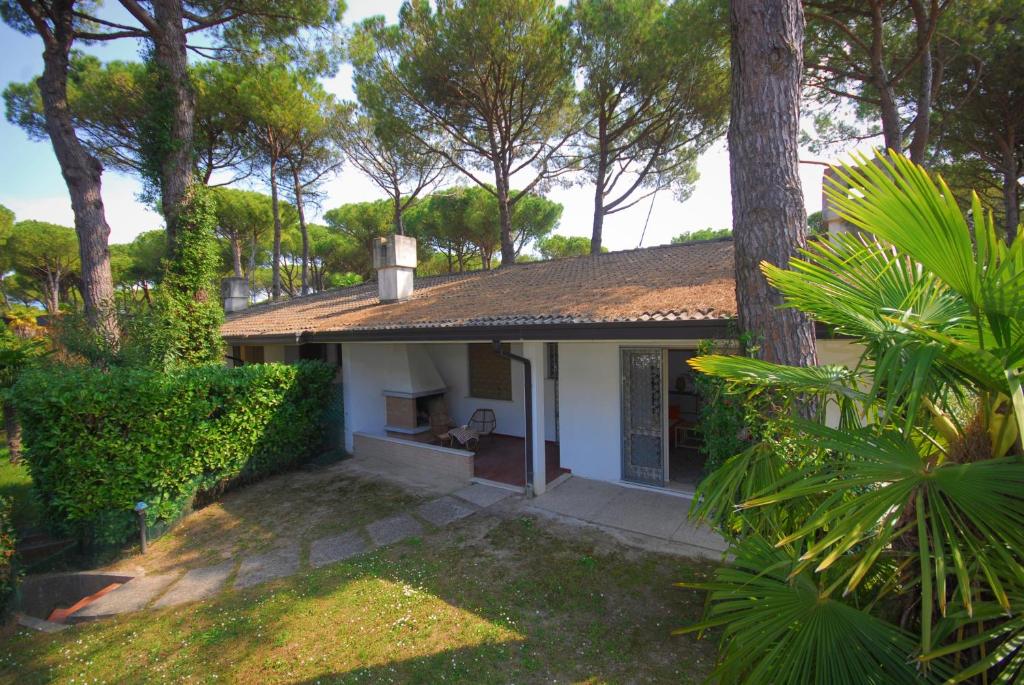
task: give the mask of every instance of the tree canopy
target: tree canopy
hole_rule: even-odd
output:
[[[639,0],[624,3],[613,0],[576,0],[571,7],[574,45],[584,80],[578,99],[586,122],[582,130],[583,170],[595,187],[592,252],[601,251],[603,217],[629,208],[661,190],[672,189],[677,199],[687,198],[696,178],[696,157],[724,133],[728,104],[727,32],[716,2],[668,2],[664,0]]]
[[[542,259],[559,259],[586,255],[591,253],[591,240],[581,236],[567,236],[555,234],[542,239],[537,242],[537,249]],[[601,247],[602,252],[608,252],[607,247]]]
[[[37,301],[44,305],[49,314],[59,313],[61,302],[67,295],[79,266],[79,245],[74,229],[51,223],[33,220],[26,220],[14,223],[4,251],[9,255],[11,269],[15,271],[15,285],[17,297],[25,302]]]
[[[422,2],[404,4],[398,26],[387,26],[378,18],[363,22],[351,49],[357,89],[371,83],[377,96],[370,105],[388,114],[405,118],[413,135],[496,198],[500,225],[500,243],[503,263],[515,262],[512,212],[515,205],[531,191],[571,169],[566,144],[580,126],[574,103],[573,57],[569,39],[567,14],[551,0],[513,0],[497,3],[452,0],[432,5]],[[528,179],[518,192],[511,190],[512,176],[519,174]]]

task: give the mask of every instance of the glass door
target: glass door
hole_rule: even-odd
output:
[[[662,350],[655,348],[621,349],[622,412],[622,480],[663,486],[665,477],[664,456],[664,422],[662,406]]]

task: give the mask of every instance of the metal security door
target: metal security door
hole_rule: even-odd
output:
[[[662,409],[662,353],[660,349],[645,349],[621,349],[622,400],[622,476],[624,480],[657,485],[664,484],[664,431]]]

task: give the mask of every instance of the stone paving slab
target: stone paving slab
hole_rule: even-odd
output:
[[[330,564],[339,562],[364,552],[368,546],[366,541],[359,530],[347,532],[339,535],[323,538],[313,541],[310,546],[309,563],[311,567],[316,568]]]
[[[155,597],[180,576],[173,573],[140,576],[136,577],[79,610],[68,618],[69,622],[77,622],[85,620],[91,620],[141,610]]]
[[[45,620],[24,614],[19,614],[17,620],[19,625],[38,631],[46,633],[56,633],[65,630],[71,626],[68,624],[58,623]]]
[[[206,598],[219,592],[230,574],[234,568],[234,561],[230,561],[214,566],[190,570],[160,598],[155,602],[154,608],[173,606]]]
[[[648,489],[628,487],[618,484],[572,477],[561,485],[524,504],[526,508],[566,516],[603,527],[616,529],[628,534],[659,540],[670,546],[688,546],[693,554],[714,557],[726,548],[725,541],[708,527],[690,522],[687,517],[691,499]]]
[[[248,557],[242,560],[234,584],[234,588],[243,588],[275,579],[291,575],[298,571],[300,551],[297,544],[265,553]]]
[[[373,542],[377,546],[386,546],[422,533],[423,525],[409,514],[404,513],[398,515],[379,520],[369,524],[365,527]]]
[[[466,517],[474,513],[476,509],[453,497],[446,496],[422,504],[415,510],[418,516],[439,527],[444,526]]]
[[[669,539],[686,520],[691,500],[645,490],[619,486],[613,496],[606,499],[598,511],[588,518],[594,522],[660,538]]]
[[[469,502],[481,508],[485,508],[505,499],[511,496],[513,492],[507,489],[486,485],[479,483],[474,483],[451,494]]]

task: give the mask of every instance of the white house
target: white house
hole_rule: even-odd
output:
[[[690,491],[702,469],[698,415],[701,401],[686,362],[702,339],[734,339],[735,304],[731,239],[663,246],[434,277],[414,278],[415,240],[394,235],[377,246],[378,280],[276,304],[259,305],[230,314],[221,331],[236,360],[247,363],[317,358],[339,365],[344,398],[344,445],[357,456],[378,460],[395,468],[428,469],[462,480],[479,479],[529,486],[538,494],[563,474]],[[843,340],[818,339],[821,361],[854,363],[858,351]],[[447,415],[456,427],[469,424],[485,435],[460,446],[463,431],[449,441],[438,419]]]

